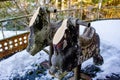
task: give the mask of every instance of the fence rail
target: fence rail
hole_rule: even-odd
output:
[[[32,16],[33,15],[26,15],[24,16],[15,17],[11,18],[5,19],[0,20],[0,22],[5,22],[6,21],[19,19]]]
[[[13,36],[9,38],[3,39],[5,40],[0,40],[0,59],[4,58],[13,54],[22,50],[26,48],[28,44],[28,38],[29,32],[25,32],[27,33],[20,34],[16,36]]]
[[[5,38],[4,37],[5,36],[4,33],[3,26],[0,27],[3,29],[1,29],[3,37],[3,39],[0,40],[0,60],[4,58],[9,57],[11,55],[15,54],[17,52],[21,51],[27,47],[28,43],[28,38],[29,32],[26,32],[21,34],[17,34],[11,37]],[[11,18],[5,19],[0,20],[0,23],[8,21],[20,20],[21,18],[21,20],[27,17],[31,17],[33,15],[23,15],[25,16],[20,16]]]
[[[109,18],[107,19],[114,18],[120,18],[120,13],[119,15],[120,11],[120,6],[106,6],[108,7],[104,6],[106,7],[101,7],[99,10],[98,7],[94,7],[88,6],[90,7],[83,7],[75,9],[68,9],[62,10],[58,10],[57,13],[56,13],[52,15],[52,19],[57,19],[55,20],[62,19],[63,19],[70,16],[78,18],[82,19],[80,20],[86,20],[88,21],[91,20],[89,21],[93,20],[104,19]]]

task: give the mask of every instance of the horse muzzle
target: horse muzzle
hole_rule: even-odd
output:
[[[63,74],[62,70],[60,70],[52,66],[49,70],[49,73],[53,76],[57,78],[60,78]]]
[[[58,10],[52,7],[48,8],[49,7],[43,7],[45,6],[39,8],[41,9],[39,11],[43,12],[46,11],[49,13],[56,13],[57,11]]]
[[[49,7],[47,11],[51,13],[56,13],[57,11],[57,9],[51,7],[50,9]]]
[[[59,67],[51,66],[51,68],[49,70],[49,74],[50,74],[54,77],[58,78],[60,80],[64,79],[62,78],[64,77],[69,73],[66,71],[64,71],[58,68]]]

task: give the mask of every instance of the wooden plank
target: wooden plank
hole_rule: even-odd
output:
[[[28,38],[29,32],[28,32],[14,36],[12,36],[12,37],[1,40],[0,41],[0,59],[4,58],[17,52],[21,51],[27,47],[28,43]]]

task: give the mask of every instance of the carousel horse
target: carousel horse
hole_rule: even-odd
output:
[[[54,34],[61,25],[63,21],[63,20],[58,21],[54,22],[50,22],[49,17],[50,19],[50,13],[52,12],[56,12],[57,10],[53,8],[50,8],[43,6],[39,7],[38,8],[32,17],[29,24],[30,32],[28,40],[28,45],[26,49],[28,53],[29,52],[31,55],[35,56],[34,55],[45,47],[51,44],[52,42],[52,41]],[[88,23],[80,20],[79,19],[77,23],[81,25],[87,26],[91,25]],[[72,22],[74,23],[75,19],[74,18]],[[50,57],[51,59],[51,56]]]
[[[31,55],[35,56],[34,55],[45,47],[48,46],[52,39],[52,36],[54,32],[59,26],[60,24],[61,26],[62,21],[59,21],[54,23],[50,23],[49,19],[50,15],[50,12],[56,12],[56,9],[46,7],[42,6],[40,7],[38,7],[38,8],[32,17],[29,24],[30,32],[29,36],[28,45],[26,49],[28,53],[29,52]]]
[[[30,31],[28,42],[27,51],[28,52],[32,55],[34,56],[36,54],[45,47],[49,45],[50,45],[50,52],[49,56],[50,66],[52,66],[51,59],[53,55],[53,47],[52,43],[53,37],[56,32],[61,26],[64,21],[64,20],[59,21],[55,22],[50,22],[49,18],[50,16],[50,12],[56,12],[56,9],[52,9],[47,7],[39,7],[32,17],[29,25]],[[77,25],[82,25],[88,27],[90,26],[90,23],[85,22],[75,18],[69,18],[69,21],[66,21],[69,23],[66,23],[70,26],[73,26],[72,30],[73,29],[75,29],[73,28]],[[69,53],[70,52],[73,51],[74,53],[74,48],[76,51],[76,47],[71,47],[71,49],[69,49]],[[70,45],[72,42],[72,44],[75,42],[70,40],[70,43],[69,41]],[[64,53],[66,53],[66,51],[68,51],[68,50],[66,47],[67,50],[65,50],[64,49]],[[79,30],[78,29],[74,30],[75,32],[73,33],[77,34],[75,33],[76,31],[77,30]],[[73,40],[77,39],[76,38],[76,37],[74,38],[73,36]],[[69,47],[69,46],[68,44],[68,49]],[[68,39],[70,39],[69,37]],[[77,40],[76,41],[77,43]]]
[[[93,27],[89,26],[86,27],[82,35],[79,35],[79,24],[76,24],[80,21],[78,19],[74,20],[75,21],[71,20],[73,18],[70,18],[63,20],[61,27],[59,27],[54,35],[52,43],[52,51],[51,62],[51,66],[50,71],[49,69],[50,74],[54,75],[55,77],[59,77],[61,75],[65,72],[68,71],[66,72],[72,71],[75,67],[75,80],[79,80],[80,78],[80,74],[81,64],[85,61],[92,57],[93,57],[93,62],[97,65],[102,65],[103,63],[103,58],[100,54],[100,40],[99,35],[98,35]]]

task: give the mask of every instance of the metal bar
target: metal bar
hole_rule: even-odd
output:
[[[79,8],[75,9],[69,9],[59,10],[56,12],[60,12],[69,11],[80,10],[82,9]],[[104,8],[102,9],[107,8],[120,8],[120,6],[115,6],[117,7],[113,6],[109,6],[107,7],[103,7],[100,9]],[[97,9],[99,7],[92,7]],[[81,8],[84,9],[88,9],[86,8]]]
[[[17,32],[16,21],[15,23],[15,30],[17,36]]]
[[[120,8],[120,6],[109,6],[105,7],[101,7],[104,9],[105,8]]]
[[[4,31],[3,30],[3,26],[1,26],[2,29],[1,30],[3,38],[4,40],[5,38]]]
[[[0,20],[0,23],[10,20],[14,20],[23,18],[33,16],[31,15],[24,15],[26,16],[22,16],[11,18]],[[5,36],[3,26],[1,24],[1,30],[3,39],[5,39]],[[16,24],[15,22],[15,29],[17,29]],[[17,34],[17,30],[15,30],[16,32],[16,36]]]
[[[29,15],[21,16],[12,18],[4,19],[0,20],[0,22],[4,22],[10,20],[14,20],[23,18],[33,16],[31,14]]]
[[[82,21],[90,22],[103,20],[120,20],[120,18],[100,18],[98,19],[88,20],[84,20]]]
[[[0,0],[0,2],[9,1],[14,1],[12,0]]]

